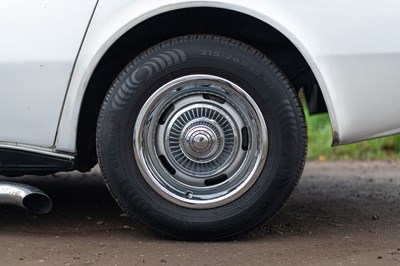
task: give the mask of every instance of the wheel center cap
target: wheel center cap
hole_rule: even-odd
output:
[[[196,135],[193,139],[192,144],[195,149],[200,150],[204,150],[209,146],[210,142],[209,136],[208,136],[205,134],[199,133],[201,134]],[[212,143],[212,140],[211,141]]]
[[[217,144],[217,136],[214,130],[207,126],[202,125],[200,126],[195,126],[188,130],[185,135],[185,144],[184,142],[185,149],[192,157],[197,159],[202,158],[210,157],[215,151]]]
[[[181,135],[181,146],[184,153],[195,162],[201,162],[207,160],[214,157],[218,152],[220,147],[219,134],[218,130],[211,125],[201,125],[194,123],[187,128]]]

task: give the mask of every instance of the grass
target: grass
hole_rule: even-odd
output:
[[[321,114],[310,116],[306,109],[306,117],[308,129],[309,144],[308,151],[308,159],[313,160],[396,160],[400,159],[400,135],[388,137],[337,147],[331,147],[332,139],[331,127],[328,114]]]

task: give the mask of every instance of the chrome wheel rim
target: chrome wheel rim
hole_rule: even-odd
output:
[[[188,75],[174,80],[159,88],[146,102],[139,113],[133,134],[135,159],[146,182],[162,197],[175,204],[186,207],[200,209],[212,208],[224,205],[235,200],[244,194],[254,183],[258,178],[265,163],[268,147],[267,128],[262,114],[254,100],[240,87],[232,82],[216,76],[206,75]]]

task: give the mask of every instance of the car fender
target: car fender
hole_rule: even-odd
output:
[[[340,70],[346,66],[350,72],[360,67],[356,60],[363,54],[373,54],[381,49],[390,48],[396,54],[400,48],[394,49],[394,45],[400,42],[399,38],[395,38],[395,43],[387,47],[376,47],[376,42],[366,44],[364,40],[368,38],[366,29],[361,29],[355,41],[346,37],[359,27],[356,25],[347,29],[345,23],[353,17],[352,11],[361,1],[350,3],[343,0],[332,3],[326,3],[310,0],[301,2],[292,0],[288,1],[265,0],[261,1],[252,0],[244,2],[239,0],[198,1],[170,0],[126,1],[128,0],[104,1],[99,2],[84,41],[74,69],[61,117],[55,146],[58,151],[76,152],[76,134],[80,109],[85,90],[92,74],[102,57],[115,41],[129,30],[145,20],[164,12],[191,7],[212,7],[228,9],[240,12],[256,18],[275,28],[290,40],[301,53],[309,65],[320,87],[327,106],[333,131],[334,144],[343,144],[393,133],[400,130],[394,125],[399,124],[399,118],[393,118],[387,121],[378,121],[373,124],[367,125],[359,118],[367,115],[374,117],[379,117],[379,113],[374,112],[367,106],[375,100],[381,100],[392,93],[394,84],[398,80],[389,80],[390,88],[385,91],[386,95],[382,95],[377,98],[378,94],[368,87],[363,99],[356,98],[359,90],[349,90],[351,85],[356,84],[362,73],[355,77]],[[326,14],[342,11],[343,22],[335,22],[335,18],[329,18]],[[382,113],[398,110],[400,108],[388,107]],[[390,60],[390,66],[394,66],[398,61]],[[400,26],[400,22],[391,22],[395,24]],[[382,58],[374,58],[381,62]],[[366,15],[361,12],[360,17]],[[366,70],[372,71],[373,67]],[[394,16],[389,10],[390,16]],[[383,32],[380,36],[385,37]]]

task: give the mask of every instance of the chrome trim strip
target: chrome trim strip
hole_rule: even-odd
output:
[[[75,159],[75,156],[71,154],[61,153],[53,149],[47,148],[24,145],[13,143],[0,143],[0,149],[8,149],[24,151],[29,152],[46,155],[49,156],[72,160]]]

